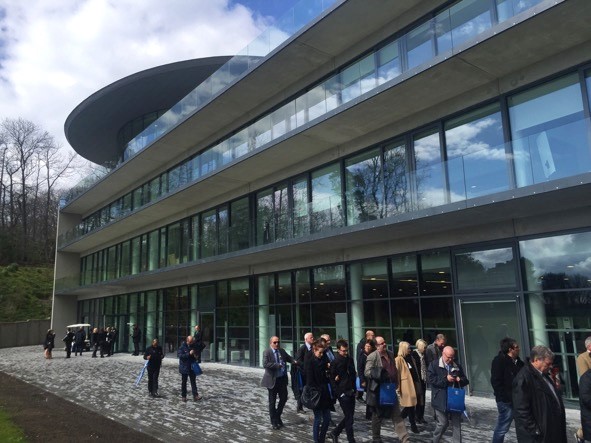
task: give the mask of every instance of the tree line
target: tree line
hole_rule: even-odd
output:
[[[66,153],[49,133],[33,122],[20,118],[13,119],[7,118],[0,123],[0,265],[15,263],[29,265],[54,263],[60,184],[74,173],[75,153]]]

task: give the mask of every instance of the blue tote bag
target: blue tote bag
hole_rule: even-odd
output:
[[[396,384],[394,383],[381,383],[379,390],[379,402],[380,406],[392,406],[396,405],[397,401]]]
[[[465,412],[465,390],[461,388],[451,387],[447,387],[447,411],[452,412]]]

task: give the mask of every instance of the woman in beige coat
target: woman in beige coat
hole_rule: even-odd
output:
[[[409,358],[411,350],[408,342],[403,341],[399,343],[398,353],[395,362],[398,373],[398,386],[397,390],[399,397],[400,407],[405,409],[402,412],[402,417],[408,416],[412,432],[419,433],[415,419],[415,407],[417,403],[417,397],[413,378],[411,372],[413,359]]]

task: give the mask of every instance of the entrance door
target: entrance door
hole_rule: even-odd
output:
[[[492,393],[492,388],[490,384],[490,373],[491,361],[498,353],[500,340],[507,336],[515,339],[523,346],[519,316],[519,306],[516,299],[497,300],[479,300],[475,301],[459,300],[460,318],[463,338],[466,374],[470,382],[469,387],[471,391],[482,393]]]
[[[202,353],[202,361],[215,361],[215,343],[213,339],[214,329],[214,312],[202,312],[200,315],[200,325],[202,333],[202,339],[205,347]]]

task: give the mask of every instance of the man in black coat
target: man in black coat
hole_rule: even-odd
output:
[[[584,440],[578,439],[578,441],[591,441],[591,371],[587,371],[581,376],[579,384],[580,411],[583,439]]]
[[[193,347],[196,352],[195,357],[197,362],[201,364],[201,355],[202,351],[205,347],[203,340],[202,332],[199,325],[196,325],[194,328],[193,343]]]
[[[143,356],[144,360],[148,360],[147,373],[148,371],[148,389],[151,397],[160,397],[158,390],[158,380],[161,366],[164,355],[163,350],[159,343],[158,339],[154,338],[151,345],[146,350]]]
[[[141,332],[137,324],[134,324],[133,327],[131,335],[134,347],[134,351],[131,355],[138,356],[139,354],[139,345],[141,336]]]
[[[520,443],[538,442],[549,443],[567,443],[565,409],[561,398],[548,374],[553,364],[554,354],[550,349],[544,346],[536,346],[531,350],[529,362],[522,368],[513,381],[512,392],[513,406],[517,438]]]
[[[298,384],[299,382],[297,378],[301,377],[302,381],[302,390],[306,383],[304,368],[305,356],[312,353],[312,345],[314,341],[314,337],[312,332],[307,332],[304,336],[304,343],[298,350],[296,354],[297,369],[296,376],[296,389],[294,389],[294,393],[296,393],[297,403],[297,413],[305,413],[301,401],[301,395],[297,395],[300,394]]]
[[[330,365],[331,381],[334,388],[334,395],[338,400],[344,414],[344,418],[339,422],[334,430],[329,434],[333,441],[337,443],[339,434],[344,430],[346,431],[348,442],[355,442],[353,427],[355,406],[355,397],[356,391],[355,386],[356,376],[356,372],[353,359],[349,354],[349,347],[347,341],[343,340],[337,341],[337,354]]]
[[[268,388],[269,413],[272,428],[277,430],[284,426],[281,417],[288,395],[287,391],[288,381],[286,363],[295,364],[294,360],[284,349],[280,347],[280,339],[276,336],[272,336],[269,342],[270,347],[263,352],[263,365],[265,372],[261,381],[261,386]],[[276,404],[278,396],[280,403]]]
[[[71,356],[72,344],[75,338],[75,334],[72,332],[70,328],[67,328],[67,332],[64,338],[63,339],[64,344],[65,342],[66,358],[70,358]]]
[[[79,351],[81,356],[84,349],[85,345],[86,334],[83,328],[84,327],[80,327],[78,331],[75,334],[75,347],[74,345],[75,356],[77,356]]]
[[[520,348],[516,340],[505,336],[500,343],[500,350],[497,356],[492,360],[491,367],[491,383],[495,396],[499,415],[493,435],[492,443],[504,443],[504,438],[510,427],[513,417],[512,388],[513,379],[524,365],[523,361],[519,357]]]

